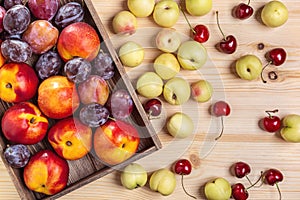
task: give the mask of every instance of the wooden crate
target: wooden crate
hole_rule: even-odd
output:
[[[19,194],[21,199],[43,200],[50,199],[55,199],[64,195],[106,175],[127,165],[156,151],[161,148],[161,144],[145,112],[125,71],[111,42],[99,17],[90,0],[84,0],[82,1],[78,0],[84,7],[85,13],[85,17],[84,21],[88,23],[96,29],[102,42],[101,43],[101,49],[106,52],[109,52],[114,61],[115,67],[115,75],[108,82],[111,91],[117,88],[126,88],[131,95],[134,102],[134,109],[131,117],[126,120],[136,127],[139,132],[141,140],[136,154],[132,157],[120,164],[112,167],[107,166],[100,162],[100,161],[93,152],[78,160],[68,162],[70,170],[69,179],[67,187],[63,190],[55,195],[49,196],[31,191],[25,185],[22,178],[23,177],[23,173],[22,169],[16,169],[9,166],[5,160],[3,152],[9,143],[4,137],[2,133],[0,133],[0,154],[3,161]],[[38,144],[28,146],[32,154],[42,149],[52,149],[46,138]],[[0,100],[0,117],[2,117],[4,113],[12,104]],[[70,2],[65,0],[61,2],[62,5],[68,2]]]

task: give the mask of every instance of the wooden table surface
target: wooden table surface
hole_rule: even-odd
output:
[[[222,1],[213,0],[213,8],[210,13],[202,17],[187,16],[193,26],[200,23],[207,25],[211,34],[209,41],[203,44],[207,49],[209,57],[207,64],[197,71],[181,71],[179,75],[191,82],[201,79],[209,80],[215,89],[212,99],[205,103],[197,103],[192,100],[182,106],[171,106],[164,102],[164,113],[160,119],[151,120],[163,144],[162,149],[138,162],[144,166],[150,174],[154,170],[164,167],[169,168],[173,162],[180,158],[190,158],[193,162],[193,172],[184,178],[187,190],[199,199],[204,199],[203,192],[203,187],[206,182],[217,177],[224,177],[233,184],[239,182],[249,185],[246,179],[237,179],[230,174],[229,169],[232,164],[238,161],[243,161],[249,163],[252,169],[249,178],[256,181],[262,171],[272,168],[280,169],[284,175],[284,180],[280,184],[283,200],[300,199],[300,144],[287,143],[276,134],[267,133],[259,128],[258,121],[265,116],[265,110],[279,109],[280,118],[292,113],[300,114],[300,74],[299,69],[300,47],[300,0],[283,0],[289,10],[289,19],[286,24],[281,27],[273,29],[262,25],[255,16],[243,21],[231,17],[231,9],[241,1],[226,0]],[[111,24],[113,16],[121,10],[127,10],[126,0],[93,0],[94,6],[107,30],[117,50],[123,42],[131,40],[138,42],[145,48],[145,60],[141,66],[127,70],[133,84],[138,76],[146,71],[151,71],[153,61],[161,52],[157,50],[153,44],[154,35],[160,28],[154,22],[152,17],[144,18],[138,18],[138,32],[131,36],[118,36],[113,33]],[[188,199],[180,185],[180,176],[177,176],[177,188],[171,196],[163,196],[150,190],[149,185],[133,190],[128,190],[120,185],[120,172],[115,172],[102,178],[64,196],[60,199],[181,199]],[[240,56],[250,53],[259,56],[265,65],[264,53],[275,47],[284,47],[289,55],[285,64],[275,69],[271,67],[266,70],[277,70],[279,77],[276,81],[271,81],[264,85],[261,80],[245,81],[238,78],[234,72],[232,65]],[[165,131],[164,124],[168,116],[177,111],[181,111],[191,115],[196,125],[195,133],[190,137],[180,140],[175,140]],[[221,26],[225,34],[234,34],[238,41],[238,49],[234,54],[228,55],[218,52],[213,46],[223,38],[217,28],[215,12],[219,10]],[[223,136],[216,144],[213,139],[220,129],[220,119],[210,116],[209,109],[211,104],[218,100],[226,100],[231,106],[231,115],[224,119],[225,127]],[[20,199],[1,160],[0,165],[0,199],[7,200]],[[249,199],[278,199],[278,194],[275,187],[265,185],[261,187],[251,189]],[[181,33],[185,40],[189,35],[189,28],[181,12],[179,20],[174,27]],[[251,1],[252,8],[257,11],[269,0]],[[262,50],[256,49],[259,43],[263,43],[266,47]]]

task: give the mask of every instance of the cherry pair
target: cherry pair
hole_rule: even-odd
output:
[[[260,178],[254,183],[251,182],[247,175],[251,172],[251,168],[250,167],[247,163],[243,162],[238,162],[234,164],[233,164],[231,170],[232,168],[232,172],[237,178],[241,178],[246,177],[250,184],[250,186],[246,188],[245,187],[242,183],[237,183],[233,185],[232,186],[232,197],[236,200],[244,200],[248,199],[249,195],[248,190],[253,187],[261,180],[262,180],[262,182],[272,186],[275,184],[279,193],[279,199],[281,199],[281,193],[278,184],[280,182],[283,180],[283,175],[279,170],[275,169],[272,168],[265,171],[264,174],[262,171]]]

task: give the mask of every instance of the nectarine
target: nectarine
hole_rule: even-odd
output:
[[[36,93],[38,86],[39,81],[37,75],[32,67],[25,63],[19,63],[11,62],[3,65],[0,69],[0,97],[3,101],[14,103],[19,102],[26,101],[32,98]]]
[[[68,117],[72,115],[75,110],[79,107],[80,102],[78,94],[76,88],[75,84],[67,79],[67,77],[59,75],[55,75],[57,76],[52,76],[44,80],[40,85],[38,89],[38,105],[43,113],[50,118],[56,119],[60,119]]]
[[[23,34],[22,39],[30,45],[33,52],[37,54],[42,54],[46,52],[52,48],[56,43],[59,35],[59,30],[48,21],[46,20],[36,20],[31,23],[27,29]]]
[[[69,167],[67,161],[61,158],[49,149],[45,149],[40,151],[31,157],[27,165],[25,166],[23,176],[25,184],[29,189],[38,192],[43,193],[47,195],[51,195],[55,194],[59,192],[65,188],[68,182],[69,172]]]
[[[96,153],[100,160],[109,165],[115,165],[120,163],[128,159],[134,155],[137,150],[140,140],[139,134],[134,126],[126,122],[119,120],[109,120],[102,126],[96,129],[94,136],[94,149]]]
[[[59,121],[51,127],[48,133],[48,140],[58,155],[68,160],[76,160],[81,158],[85,156],[90,150],[92,146],[92,129],[89,127],[81,123],[78,119],[72,117],[68,117]]]
[[[57,43],[57,49],[60,55],[65,62],[77,56],[85,59],[91,61],[96,57],[100,49],[100,39],[95,29],[90,25],[84,22],[77,22],[69,25],[63,29],[59,36]]]
[[[47,117],[43,116],[39,108],[32,103],[28,102],[22,102],[12,106],[6,110],[3,116],[1,123],[2,131],[4,135],[9,141],[17,143],[24,144],[28,145],[37,143],[41,141],[45,136],[48,129],[48,122]]]

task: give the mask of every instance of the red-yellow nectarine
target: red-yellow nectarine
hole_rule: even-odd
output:
[[[126,160],[134,155],[137,150],[140,140],[138,132],[134,126],[126,122],[119,120],[109,120],[102,126],[97,128],[94,135],[94,149],[96,153],[100,160],[110,165],[115,165],[120,163]]]
[[[70,118],[63,119],[59,121],[51,127],[48,133],[48,140],[58,155],[68,160],[76,160],[81,158],[85,156],[89,152],[92,147],[92,129],[89,127],[81,123],[78,119],[72,117],[68,117]]]
[[[5,101],[14,103],[19,102],[26,101],[32,98],[36,93],[38,86],[39,81],[37,75],[32,67],[25,63],[18,63],[12,62],[3,65],[0,69],[0,98]]]
[[[65,76],[55,75],[57,76],[52,76],[44,80],[40,85],[38,89],[38,105],[43,113],[47,116],[54,119],[60,119],[68,117],[72,115],[75,110],[79,107],[80,102],[76,87],[74,83],[70,81]]]
[[[38,107],[33,104],[29,102],[23,102],[16,104],[6,110],[3,116],[1,123],[2,131],[5,137],[10,141],[16,143],[24,144],[28,145],[37,143],[41,141],[45,136],[48,129],[48,121],[46,117],[42,115],[42,114]]]
[[[57,49],[60,55],[65,62],[77,56],[85,59],[89,61],[93,60],[97,56],[100,49],[100,39],[95,29],[90,25],[84,22],[77,22],[69,25],[63,29],[59,36],[57,43]]]
[[[66,187],[68,181],[69,171],[69,167],[67,161],[63,159],[58,156],[50,150],[46,149],[40,151],[31,157],[27,165],[25,166],[23,175],[24,181],[27,187],[31,190],[49,195],[52,195],[58,193]]]

